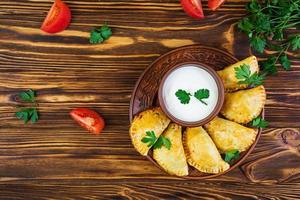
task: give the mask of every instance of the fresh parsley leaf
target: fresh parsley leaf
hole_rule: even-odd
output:
[[[264,74],[268,75],[272,75],[277,73],[277,69],[275,63],[276,65],[276,57],[274,56],[269,56],[267,60],[263,61],[260,62],[260,66],[262,67],[263,71]]]
[[[249,85],[255,87],[263,84],[264,76],[264,75],[259,74],[256,72],[252,74],[251,75],[250,66],[248,65],[244,64],[239,67],[236,67],[235,70],[235,74],[236,78],[240,80],[238,83],[240,84],[244,84]]]
[[[158,139],[157,141],[153,146],[154,149],[158,149],[157,148],[159,149],[163,146],[165,146],[169,151],[171,147],[171,141],[167,138],[161,135]]]
[[[254,28],[254,25],[251,23],[249,18],[247,17],[243,18],[240,22],[239,20],[238,27],[241,31],[242,30],[248,34],[248,35],[251,34]]]
[[[263,53],[266,45],[266,39],[260,37],[254,36],[256,37],[252,37],[250,40],[250,43],[251,47],[252,47],[257,51],[260,53]]]
[[[235,75],[237,79],[246,79],[251,76],[250,66],[245,64],[241,65],[240,67],[236,67],[235,70]]]
[[[25,102],[33,102],[31,103],[35,102],[35,92],[31,89],[27,90],[29,91],[20,92],[18,95],[21,100]]]
[[[300,35],[296,35],[290,38],[290,42],[292,46],[292,50],[295,51],[299,49],[300,49]]]
[[[38,112],[36,108],[25,108],[23,109],[19,110],[21,111],[16,112],[16,116],[18,119],[22,119],[23,120],[26,125],[30,119],[31,123],[36,123],[38,121],[39,117]]]
[[[208,104],[202,100],[205,99],[209,98],[210,94],[208,89],[200,89],[198,90],[194,93],[194,97],[196,98],[202,103],[206,105]]]
[[[250,12],[255,13],[259,12],[261,8],[260,4],[256,1],[251,1],[250,3],[246,5],[246,9]]]
[[[93,44],[101,43],[110,38],[112,34],[112,32],[111,28],[106,25],[102,25],[104,26],[96,28],[90,32],[90,43]]]
[[[253,119],[250,124],[254,127],[261,128],[266,128],[268,126],[268,122],[260,117],[256,117],[258,118]]]
[[[300,29],[300,0],[274,0],[266,1],[252,0],[247,4],[246,8],[250,14],[242,18],[238,23],[238,28],[242,31],[246,33],[249,39],[251,47],[258,52],[263,53],[265,48],[269,48],[273,51],[270,59],[268,58],[263,65],[264,75],[270,75],[275,74],[277,71],[276,67],[279,62],[284,69],[290,69],[290,62],[285,55],[288,52],[295,51],[297,57],[297,52],[300,47],[300,35],[298,32],[295,36],[294,31],[290,31],[287,29]]]
[[[152,147],[152,145],[154,149],[161,148],[163,146],[165,146],[169,151],[171,147],[171,143],[169,139],[161,135],[161,136],[157,138],[154,132],[155,131],[146,131],[146,134],[147,136],[141,139],[143,140],[140,140],[144,143],[148,143],[147,147]]]
[[[92,30],[90,34],[90,43],[93,44],[102,43],[104,40],[100,33],[96,30]]]
[[[291,62],[290,61],[286,54],[281,56],[280,55],[279,60],[281,64],[285,70],[290,70],[291,66]]]
[[[190,102],[190,98],[191,94],[185,91],[186,90],[179,89],[175,94],[182,104],[188,104]]]
[[[235,160],[239,158],[240,154],[238,150],[232,150],[227,152],[226,151],[224,161],[228,163],[229,163],[233,160]]]
[[[147,136],[141,139],[143,140],[140,140],[144,143],[148,143],[148,145],[146,146],[150,147],[154,145],[156,143],[157,139],[156,135],[155,135],[154,131],[146,131],[146,134]]]
[[[110,28],[106,25],[105,25],[101,27],[99,31],[100,33],[101,31],[101,36],[102,36],[104,40],[106,40],[110,38],[112,34],[112,32],[111,28]]]

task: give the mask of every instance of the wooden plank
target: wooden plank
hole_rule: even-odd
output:
[[[87,184],[86,182],[81,180],[76,183],[72,182],[66,182],[59,180],[58,181],[46,183],[41,182],[24,184],[0,184],[0,198],[9,200],[12,199],[87,199],[91,200],[94,199],[151,199],[155,200],[164,199],[221,199],[219,200],[236,199],[244,200],[253,199],[286,199],[295,200],[299,199],[300,191],[300,183],[292,184],[283,183],[276,186],[275,185],[247,184],[235,184],[224,182],[210,182],[206,181],[196,182],[183,182],[153,183],[104,183],[100,181]]]
[[[79,178],[88,179],[139,181],[144,180],[179,180],[179,178],[173,177],[163,172],[137,153],[132,146],[125,127],[119,127],[111,128],[109,132],[105,131],[99,138],[82,132],[79,127],[75,126],[71,128],[52,127],[53,131],[46,131],[50,128],[1,129],[0,147],[0,181],[31,179],[29,180],[50,179],[77,179]],[[250,183],[252,182],[274,184],[284,182],[286,183],[299,181],[300,175],[299,143],[300,133],[300,129],[286,128],[284,129],[269,129],[264,131],[255,149],[241,166],[229,173],[214,180],[233,182],[243,182]]]
[[[67,31],[54,35],[44,34],[39,28],[52,2],[48,0],[20,0],[16,1],[2,0],[0,7],[0,189],[0,199],[174,199],[296,199],[300,197],[300,166],[299,151],[300,131],[299,127],[300,117],[300,60],[292,56],[292,71],[279,71],[277,76],[268,77],[265,84],[268,94],[266,109],[266,119],[271,122],[269,129],[265,130],[254,151],[240,167],[225,175],[208,181],[188,181],[170,176],[158,169],[134,150],[128,135],[128,112],[131,92],[138,77],[149,64],[161,55],[177,47],[192,44],[201,44],[223,49],[233,54],[240,59],[252,54],[246,36],[237,30],[235,24],[245,13],[244,6],[247,1],[229,0],[216,12],[211,12],[207,7],[207,1],[202,1],[207,18],[203,20],[192,19],[186,16],[177,0],[108,0],[66,1],[72,10],[73,16],[72,24]],[[103,114],[108,125],[100,137],[96,137],[88,134],[71,120],[67,113],[73,108],[82,106],[94,108]],[[14,117],[16,102],[15,97],[18,92],[28,88],[37,89],[41,120],[36,124],[24,125]],[[106,22],[113,28],[113,38],[100,45],[92,45],[88,44],[89,30]],[[266,55],[257,55],[261,59]]]

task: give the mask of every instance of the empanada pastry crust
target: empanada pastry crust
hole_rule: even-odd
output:
[[[248,85],[246,84],[240,84],[237,82],[241,81],[237,79],[235,73],[235,68],[239,67],[244,64],[249,65],[250,67],[251,74],[253,74],[255,72],[259,72],[259,69],[258,62],[255,56],[251,56],[243,60],[225,68],[223,70],[217,71],[218,74],[221,78],[224,84],[225,90],[228,91],[235,91],[239,89],[243,89],[248,87]]]
[[[171,123],[165,131],[164,130],[163,136],[167,138],[171,141],[171,147],[169,151],[165,146],[162,146],[159,150],[158,148],[153,150],[153,157],[160,166],[166,171],[170,174],[180,176],[184,176],[188,175],[188,167],[185,154],[184,151],[182,141],[182,128],[181,126],[174,123]]]
[[[131,125],[130,130],[130,136],[133,144],[136,150],[141,154],[145,156],[148,152],[151,147],[146,146],[148,145],[148,144],[141,141],[146,135],[147,130],[148,131],[154,131],[156,137],[159,137],[167,127],[170,122],[170,121],[167,117],[159,107],[151,109],[147,110],[146,110],[142,112],[135,116]]]
[[[225,117],[230,120],[235,122],[244,124],[248,123],[254,119],[255,118],[259,116],[265,104],[266,100],[266,94],[265,89],[263,86],[259,86],[251,89],[243,90],[231,93],[226,93],[225,96],[225,100],[222,108],[220,112]]]
[[[205,128],[208,132],[214,142],[221,153],[225,153],[232,150],[237,150],[240,152],[246,151],[254,142],[258,133],[258,130],[254,130],[254,129],[243,126],[235,122],[230,121],[222,118],[217,117],[212,120],[212,121],[205,125]]]
[[[196,127],[194,128],[187,128],[184,134],[184,147],[187,158],[188,163],[200,171],[206,173],[211,173],[215,174],[220,173],[225,171],[231,166],[222,159],[220,154],[217,148],[212,140],[209,136],[207,132],[201,127]]]

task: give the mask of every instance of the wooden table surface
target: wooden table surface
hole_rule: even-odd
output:
[[[128,133],[128,114],[130,97],[136,81],[146,67],[159,56],[177,47],[193,44],[200,44],[224,49],[241,59],[252,54],[246,36],[235,28],[236,23],[246,12],[244,8],[247,1],[239,0],[229,0],[219,11],[212,13],[207,9],[207,1],[203,1],[206,19],[198,21],[188,17],[182,10],[178,0],[66,0],[73,13],[72,23],[68,30],[55,35],[48,35],[40,31],[39,27],[51,5],[53,0],[1,0],[0,11],[0,199],[184,199],[193,199],[197,198],[214,199],[299,199],[300,193],[300,61],[292,56],[292,71],[280,71],[277,76],[269,77],[265,84],[267,90],[266,119],[271,122],[269,128],[264,131],[254,151],[240,167],[221,177],[205,181],[189,181],[170,176],[157,168],[133,149]],[[96,137],[87,133],[70,119],[68,113],[73,107],[91,107],[102,113],[108,125],[100,137]],[[16,103],[15,98],[17,93],[28,88],[36,89],[41,113],[38,123],[25,125],[14,117]],[[113,28],[114,35],[102,45],[89,45],[89,31],[94,27],[101,25],[106,22]]]

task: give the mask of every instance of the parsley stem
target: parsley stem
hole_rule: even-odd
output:
[[[206,105],[209,105],[207,103],[202,100],[199,101]]]
[[[276,58],[275,63],[277,62],[281,55],[289,49],[290,45],[290,43],[287,43],[287,46],[279,52],[279,53]]]

